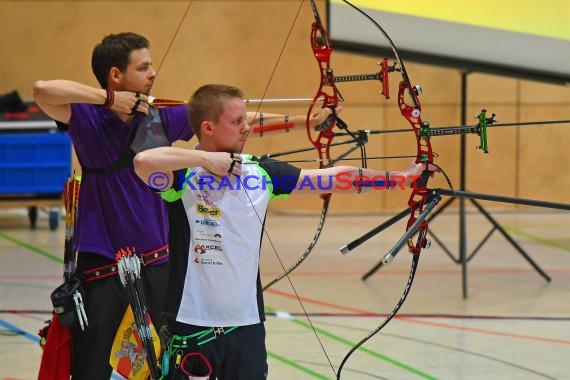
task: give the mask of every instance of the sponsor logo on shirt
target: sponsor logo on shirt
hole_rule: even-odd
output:
[[[201,244],[196,244],[194,248],[194,252],[196,253],[203,254],[206,252],[206,248]]]
[[[217,219],[221,216],[221,211],[219,208],[212,206],[208,206],[198,203],[196,205],[196,212],[199,214],[205,215],[209,217]]]
[[[220,261],[215,260],[196,256],[194,260],[194,261],[196,264],[207,265],[220,266],[224,264]]]
[[[222,240],[222,236],[219,232],[214,232],[212,231],[216,231],[211,228],[205,228],[197,227],[195,228],[196,236],[195,241],[221,242]]]
[[[196,225],[197,224],[204,225],[210,227],[218,227],[222,226],[216,221],[208,220],[203,220],[199,219],[201,220],[195,220]]]
[[[197,198],[202,201],[207,205],[212,205],[215,203],[214,201],[210,199],[209,195],[205,193],[201,193],[199,192],[195,194]]]
[[[207,252],[213,252],[211,251],[218,252],[222,252],[223,250],[221,246],[220,245],[212,244],[196,244],[194,248],[194,252],[196,253],[203,254]]]

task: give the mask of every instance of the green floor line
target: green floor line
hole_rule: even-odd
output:
[[[362,346],[357,349],[378,359],[379,359],[412,373],[424,379],[437,380],[437,378],[427,373],[384,355],[368,348]],[[315,327],[315,329],[318,333],[331,339],[351,347],[355,346],[357,343],[341,337],[321,328]],[[287,319],[296,324],[308,329],[312,330],[311,324],[294,317],[290,317],[285,319]],[[266,306],[266,312],[274,312],[276,311]]]
[[[513,226],[507,225],[502,226],[509,232],[525,237],[530,240],[549,246],[560,249],[565,252],[570,253],[570,247],[567,246],[560,243],[555,242],[527,232],[519,229]]]
[[[13,243],[19,246],[27,249],[33,252],[43,256],[54,261],[58,263],[63,263],[63,260],[59,257],[49,252],[43,250],[30,244],[24,242],[2,232],[0,232],[0,237]]]
[[[269,357],[290,366],[315,378],[325,380],[329,380],[332,378],[327,377],[308,368],[300,365],[294,361],[286,358],[274,353],[268,351],[267,353]]]

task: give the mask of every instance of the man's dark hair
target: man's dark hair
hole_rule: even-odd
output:
[[[241,89],[233,86],[218,84],[209,84],[201,87],[194,93],[190,99],[188,109],[188,118],[195,135],[200,139],[201,129],[201,125],[203,121],[210,120],[217,123],[219,121],[219,117],[223,114],[225,101],[236,98],[243,98],[243,93]]]
[[[107,77],[109,72],[112,67],[117,67],[121,72],[125,70],[129,62],[130,55],[132,51],[149,47],[149,41],[143,36],[133,33],[120,33],[118,34],[111,34],[105,37],[94,49],[92,55],[92,70],[102,88],[108,88]]]

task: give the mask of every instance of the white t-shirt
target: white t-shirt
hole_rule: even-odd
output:
[[[202,168],[191,168],[178,178],[178,184],[183,184],[182,191],[170,190],[163,193],[163,197],[170,202],[180,200],[185,214],[185,221],[180,220],[182,212],[178,212],[178,218],[170,221],[170,230],[183,229],[189,232],[189,237],[172,240],[176,233],[171,233],[171,256],[170,265],[185,265],[183,284],[180,268],[170,271],[180,278],[170,278],[169,292],[179,296],[178,307],[175,313],[177,322],[200,326],[241,326],[259,323],[263,317],[263,309],[259,277],[259,255],[266,212],[270,200],[288,195],[291,189],[283,191],[275,179],[289,177],[288,183],[295,183],[300,169],[273,160],[262,162],[253,161],[251,156],[242,155],[242,174],[239,178],[233,175],[220,178],[214,176]],[[186,260],[174,257],[186,253]]]

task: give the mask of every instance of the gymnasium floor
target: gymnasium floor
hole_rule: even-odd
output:
[[[512,379],[570,379],[570,238],[568,232],[570,214],[559,212],[510,212],[493,209],[493,215],[553,280],[548,283],[496,232],[468,264],[468,299],[462,299],[460,266],[454,263],[436,243],[423,253],[410,295],[396,318],[351,357],[342,372],[342,379],[447,379],[451,380]],[[283,280],[266,292],[266,304],[271,310],[267,323],[267,342],[269,354],[269,379],[334,379],[329,360],[336,371],[343,357],[353,345],[379,324],[397,302],[405,286],[410,266],[410,255],[403,250],[391,265],[383,268],[364,283],[359,277],[374,265],[401,235],[404,225],[396,225],[345,257],[340,254],[339,248],[389,216],[329,216],[317,248],[290,278],[326,352],[321,347],[287,279]],[[0,210],[0,380],[36,379],[41,353],[36,332],[50,314],[49,294],[61,281],[64,234],[62,226],[56,231],[49,231],[47,220],[39,219],[37,231],[29,230],[22,210]],[[293,263],[311,240],[318,216],[289,216],[269,214],[266,227],[280,258],[287,263]],[[456,215],[446,211],[432,223],[433,232],[455,253],[458,244]],[[491,228],[480,215],[473,212],[467,215],[469,253]],[[262,262],[262,278],[266,283],[281,271],[275,254],[265,238]]]

